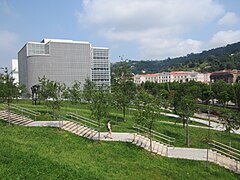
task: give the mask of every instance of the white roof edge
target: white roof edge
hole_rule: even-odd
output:
[[[27,44],[31,43],[32,44],[44,44],[46,43],[36,42],[27,42]]]
[[[45,38],[44,37],[43,42],[47,43],[50,42],[57,42],[68,43],[72,43],[87,44],[91,44],[89,42],[83,41],[76,41],[72,40],[58,39],[49,39]]]
[[[98,49],[105,49],[109,50],[109,48],[105,47],[93,47],[91,48]]]

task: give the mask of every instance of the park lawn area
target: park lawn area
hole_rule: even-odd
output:
[[[178,125],[181,124],[181,119],[177,125],[173,124],[169,124],[161,123],[160,121],[174,122],[178,119],[172,117],[168,117],[163,115],[160,115],[157,123],[154,129],[159,132],[172,137],[176,138],[175,145],[177,147],[186,147],[185,142],[185,130],[182,126]],[[113,132],[133,132],[132,128],[135,123],[133,117],[134,111],[126,110],[126,121],[123,121],[122,118],[121,110],[114,109],[112,108],[109,116],[103,120],[104,125],[108,118],[112,120],[112,128]],[[208,133],[208,129],[197,128],[193,127],[189,127],[190,137],[190,147],[195,148],[208,148],[207,139]],[[69,102],[64,102],[61,111],[61,116],[68,112],[72,112],[91,119],[91,113],[89,104],[83,104],[74,105]],[[47,110],[46,106],[42,105],[32,105],[30,100],[21,100],[14,102],[19,106],[29,108],[32,110],[37,111],[42,113],[40,120],[51,120],[47,114],[46,116]],[[210,130],[210,139],[218,141],[227,145],[229,145],[229,135],[225,132]],[[240,135],[235,134],[231,134],[231,146],[235,148],[240,149]],[[101,131],[107,131],[106,127],[104,126],[101,129]],[[189,123],[195,125],[199,125],[199,123]],[[51,113],[51,110],[48,112]],[[205,127],[207,126],[202,126]]]
[[[113,142],[99,142],[86,139],[56,128],[42,127],[26,127],[14,125],[8,125],[7,123],[0,121],[0,177],[3,179],[217,179],[239,179],[239,175],[210,162],[207,169],[206,162],[177,159],[168,158],[153,154],[143,149],[129,143]]]
[[[213,140],[218,141],[227,145],[229,145],[229,134],[223,131],[210,130],[206,129],[191,127],[189,127],[190,139],[190,147],[195,148],[208,148],[207,140],[208,136],[208,132],[209,130],[209,134],[210,140]],[[166,124],[158,122],[158,123],[155,128],[157,131],[164,134],[175,138],[176,139],[175,144],[176,147],[187,147],[185,144],[185,139],[186,129],[181,126],[178,125]],[[238,134],[231,134],[231,145],[233,148],[240,149],[240,135]]]

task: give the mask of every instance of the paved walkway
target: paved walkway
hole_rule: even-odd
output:
[[[35,121],[33,122],[32,122],[26,125],[27,126],[40,126],[55,127],[59,127],[59,124],[63,122],[63,121],[58,122],[60,121]],[[65,120],[64,122],[66,122]]]
[[[108,138],[107,135],[109,133],[105,132],[101,132],[100,135],[100,140],[107,141],[117,141],[128,142],[132,142],[133,138],[133,133],[128,133],[116,132],[112,133],[112,139]],[[93,138],[94,140],[98,140],[98,134],[96,134]]]
[[[168,147],[168,157],[177,158],[187,159],[194,160],[199,160],[206,161],[207,159],[207,149],[203,149],[189,148],[176,148]]]
[[[225,126],[224,128],[223,124],[210,121],[210,127],[211,126],[213,130],[222,131],[226,130],[225,129]],[[190,120],[196,122],[201,123],[207,125],[209,125],[209,124],[208,120],[199,119],[199,118],[190,117]],[[175,114],[167,113],[160,113],[162,114],[169,117],[179,118],[179,116]],[[233,133],[240,134],[240,129],[232,131]]]

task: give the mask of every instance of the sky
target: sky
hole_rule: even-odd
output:
[[[68,39],[78,41],[89,41],[93,46],[102,47],[108,47],[110,50],[110,62],[120,61],[120,56],[124,59],[139,60],[159,60],[181,56],[191,53],[195,53],[240,41],[240,0],[73,0],[69,1],[65,0],[0,0],[0,67],[10,67],[11,59],[17,58],[18,51],[28,42],[40,42],[43,38],[56,39]]]

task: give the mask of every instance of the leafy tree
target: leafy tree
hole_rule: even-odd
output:
[[[121,107],[123,112],[123,116],[124,122],[126,119],[126,108],[129,106],[135,95],[136,89],[136,87],[132,80],[129,67],[127,65],[126,61],[122,62],[121,63],[121,64],[117,70],[116,71],[115,78],[113,82],[113,89],[112,87],[114,101],[114,105],[118,106],[116,107]]]
[[[229,146],[231,146],[231,131],[236,130],[238,130],[240,127],[240,114],[238,113],[239,114],[235,113],[225,112],[220,116],[220,119],[223,124],[225,128],[225,130],[229,135]]]
[[[137,95],[136,102],[137,107],[137,111],[135,112],[135,116],[134,116],[136,123],[141,125],[144,127],[148,128],[149,132],[150,142],[150,149],[152,152],[152,131],[154,127],[156,122],[159,115],[160,109],[156,98],[150,94],[145,91],[145,90],[141,88]]]
[[[107,87],[102,86],[97,89],[95,87],[93,88],[94,90],[92,94],[91,101],[92,102],[91,105],[90,110],[91,108],[92,117],[98,121],[98,138],[100,141],[100,135],[101,123],[104,117],[105,118],[106,118],[109,112],[110,107],[111,103],[111,95]]]
[[[82,92],[80,87],[81,83],[76,81],[75,81],[71,88],[66,89],[68,90],[68,96],[72,104],[76,104],[80,102],[81,102]]]
[[[229,88],[228,84],[224,81],[223,80],[219,80],[212,84],[212,89],[214,93],[214,97],[218,100],[219,100],[220,103],[224,105],[225,108],[226,106],[226,102],[229,101],[229,96],[228,91],[229,93]]]
[[[4,69],[3,67],[3,72],[0,72],[0,101],[3,102],[7,102],[8,108],[8,112],[10,109],[10,103],[15,99],[19,98],[22,94],[24,92],[25,88],[24,86],[20,86],[15,83],[14,82],[14,78],[12,76],[12,72],[9,72],[7,67],[5,67]]]
[[[188,95],[183,95],[179,100],[176,105],[176,111],[178,115],[182,118],[183,124],[183,126],[184,128],[186,123],[186,145],[189,146],[189,117],[193,115],[196,110],[196,101],[192,96]]]
[[[39,79],[39,83],[41,87],[40,90],[40,97],[44,102],[46,106],[51,108],[53,112],[54,116],[54,119],[56,119],[56,112],[60,110],[62,101],[62,94],[64,85],[59,82],[50,80],[48,78],[47,80],[45,76],[43,78]]]
[[[24,89],[24,87],[23,86],[19,86],[15,83],[14,82],[14,78],[12,76],[12,72],[9,72],[7,68],[4,68],[2,73],[0,73],[0,98],[2,102],[7,102],[8,106],[13,100],[13,99],[18,98],[20,97]]]
[[[90,102],[92,98],[93,94],[96,89],[96,87],[95,83],[90,80],[90,78],[87,78],[85,81],[83,89],[83,98],[88,102]]]
[[[237,106],[239,111],[240,111],[240,82],[236,82],[235,84],[234,82],[233,88],[234,94],[233,92],[234,96],[236,105]]]

